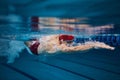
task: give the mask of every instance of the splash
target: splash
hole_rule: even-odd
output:
[[[0,56],[5,56],[7,59],[8,60],[7,63],[12,63],[16,60],[15,59],[19,57],[19,54],[25,47],[24,43],[22,41],[8,40],[0,40],[0,42],[2,46],[0,48],[1,52],[0,50]]]

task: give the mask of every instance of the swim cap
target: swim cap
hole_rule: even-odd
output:
[[[74,40],[74,36],[70,35],[61,35],[60,34],[59,39],[61,45],[61,40],[66,41],[73,41]]]

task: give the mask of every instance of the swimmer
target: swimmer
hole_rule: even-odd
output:
[[[50,54],[52,54],[58,51],[66,52],[75,51],[82,51],[91,49],[96,48],[94,49],[99,48],[103,48],[107,49],[114,50],[115,48],[106,44],[101,42],[89,41],[88,41],[83,44],[79,44],[75,45],[74,42],[75,44],[74,39],[76,38],[72,35],[60,34],[62,35],[52,35],[41,37],[40,39],[32,40],[34,41],[29,41],[23,42],[26,44],[27,48],[27,50],[28,50],[33,54],[38,55],[42,53],[42,52],[46,52]]]

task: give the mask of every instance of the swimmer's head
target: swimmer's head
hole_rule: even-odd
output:
[[[69,44],[73,43],[73,40],[68,40],[67,43]]]

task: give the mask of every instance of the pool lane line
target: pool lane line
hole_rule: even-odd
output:
[[[99,60],[97,58],[93,58],[93,57],[92,58],[88,58],[88,57],[81,57],[80,55],[79,58],[85,59],[85,60],[92,60],[96,62],[101,62],[106,64],[111,64],[111,65],[117,66],[117,67],[120,66],[120,64],[112,63],[111,62],[103,61],[103,60]],[[74,57],[77,57],[77,56],[74,56]],[[96,60],[97,59],[97,60]]]
[[[105,71],[110,73],[114,73],[115,74],[120,75],[120,72],[116,72],[104,69],[104,68],[97,67],[92,65],[82,63],[73,61],[71,60],[69,60],[62,58],[57,57],[56,59],[57,59],[70,62],[82,65],[93,68]]]
[[[49,63],[42,61],[38,61],[40,62],[47,65],[60,69],[71,73],[76,75],[80,76],[89,80],[96,80],[92,78],[82,74],[69,70],[55,65],[53,65]]]
[[[31,79],[32,80],[40,80],[35,77],[22,71],[16,68],[11,66],[8,64],[2,63],[2,65],[11,69],[25,76],[26,77]]]

